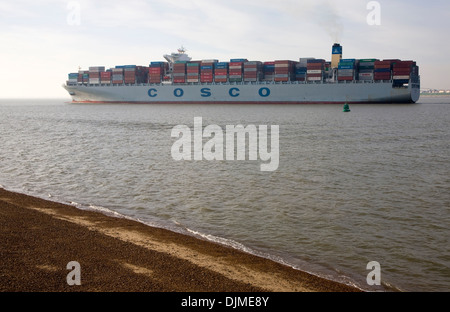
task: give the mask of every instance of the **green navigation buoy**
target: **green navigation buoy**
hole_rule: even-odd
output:
[[[350,109],[348,104],[346,103],[343,108],[343,112],[350,112]]]

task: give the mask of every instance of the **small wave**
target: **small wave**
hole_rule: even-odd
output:
[[[112,210],[108,208],[102,206],[92,205],[94,204],[89,204],[87,208],[94,211],[100,212],[106,215],[115,217],[127,219],[132,220],[139,221],[134,218],[130,217]]]
[[[192,234],[203,238],[209,241],[210,241],[224,245],[253,254],[255,254],[255,252],[241,243],[228,239],[216,236],[210,234],[206,234],[187,228],[186,229],[187,231]]]

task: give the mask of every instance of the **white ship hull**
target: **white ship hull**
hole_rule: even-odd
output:
[[[410,84],[405,87],[393,87],[392,81],[349,81],[351,82],[313,83],[296,82],[286,83],[264,83],[190,84],[151,84],[129,85],[114,85],[110,84],[100,85],[64,85],[65,89],[69,92],[74,102],[85,103],[133,103],[178,104],[182,103],[209,104],[284,104],[333,103],[337,104],[348,103],[415,103],[420,97],[420,84]]]

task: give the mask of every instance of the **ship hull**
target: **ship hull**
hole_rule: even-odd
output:
[[[185,104],[309,104],[316,103],[331,104],[354,103],[415,103],[420,97],[420,86],[416,84],[410,84],[405,87],[394,87],[391,81],[373,82],[354,82],[330,83],[277,83],[229,84],[152,84],[130,85],[114,85],[110,84],[100,85],[65,85],[64,88],[69,92],[74,103],[126,103]]]

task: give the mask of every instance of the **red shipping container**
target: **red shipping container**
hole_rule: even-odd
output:
[[[388,62],[392,64],[394,62],[398,62],[402,60],[398,59],[384,59],[383,62]]]
[[[374,80],[389,80],[391,79],[391,75],[389,74],[385,75],[387,74],[378,73],[374,73]]]
[[[338,81],[352,81],[353,79],[353,77],[351,76],[339,76],[338,79]]]
[[[391,67],[391,65],[389,64],[385,64],[387,65],[376,65],[375,64],[374,69],[390,69]]]
[[[292,70],[288,68],[275,68],[275,74],[286,74],[290,72],[292,72]]]
[[[412,71],[408,68],[399,68],[395,69],[394,67],[393,71],[393,75],[409,75],[411,72]]]
[[[275,60],[275,63],[274,61],[275,66],[278,65],[285,64],[290,65],[294,64],[294,61],[290,60]]]
[[[393,66],[394,70],[396,68],[410,68],[414,65],[416,65],[416,62],[412,61],[402,61],[398,62],[395,62]]]
[[[307,74],[307,77],[323,77],[323,74],[321,73],[317,73],[313,74]],[[349,76],[352,77],[354,76]]]

